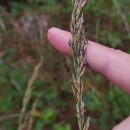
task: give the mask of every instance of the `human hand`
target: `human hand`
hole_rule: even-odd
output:
[[[122,89],[129,94],[130,94],[130,55],[126,53],[119,50],[112,49],[91,41],[88,42],[87,53],[86,58],[89,65],[91,69],[93,69],[107,77],[109,80],[118,86]],[[48,38],[52,45],[58,50],[62,53],[68,56],[72,55],[71,54],[70,48],[68,44],[68,40],[71,39],[71,35],[72,36],[70,32],[65,31],[55,28],[51,28],[48,32]],[[128,118],[118,125],[113,128],[113,130],[130,130],[130,117],[128,117]]]

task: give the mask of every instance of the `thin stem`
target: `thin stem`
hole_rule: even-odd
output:
[[[127,23],[127,18],[126,17],[121,10],[119,6],[119,4],[117,0],[113,0],[113,2],[116,8],[119,15],[122,19],[124,23],[126,30],[128,33],[129,39],[130,37],[130,26],[128,22]]]

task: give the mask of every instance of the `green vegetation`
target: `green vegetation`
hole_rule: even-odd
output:
[[[33,91],[31,98],[27,107],[27,113],[32,110],[34,102],[38,99],[33,114],[33,130],[39,130],[43,129],[48,130],[54,129],[55,130],[69,130],[77,128],[77,122],[75,118],[73,95],[71,91],[71,75],[72,65],[69,59],[61,55],[48,43],[46,34],[49,27],[54,26],[67,30],[69,30],[70,14],[71,16],[72,6],[69,0],[26,0],[19,2],[16,0],[8,0],[5,2],[1,3],[0,12],[0,90],[0,129],[11,130],[16,130],[18,126],[18,120],[22,106],[22,101],[29,81],[33,73],[35,67],[43,58],[43,63],[37,78],[32,85]],[[84,80],[86,88],[86,91],[89,91],[84,99],[89,112],[91,116],[91,124],[92,130],[108,130],[128,116],[130,113],[129,109],[130,107],[130,96],[127,95],[100,75],[94,72],[89,72]],[[86,7],[88,25],[90,29],[88,38],[92,40],[108,46],[120,49],[126,52],[130,53],[130,46],[129,44],[130,38],[121,16],[117,13],[116,8],[112,0],[108,1],[100,0],[91,0],[87,9]],[[123,0],[125,1],[118,0],[120,9],[126,18],[127,23],[130,25],[130,15],[129,11],[130,0]]]

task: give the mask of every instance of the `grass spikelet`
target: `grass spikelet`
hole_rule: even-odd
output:
[[[79,130],[88,130],[89,124],[90,117],[89,119],[85,118],[85,107],[83,99],[83,84],[82,77],[86,69],[86,62],[85,58],[87,46],[88,41],[87,43],[85,32],[86,32],[86,27],[85,22],[83,17],[83,13],[82,11],[84,7],[88,2],[88,0],[72,0],[73,7],[72,18],[70,23],[70,27],[72,35],[72,39],[68,41],[70,42],[69,43],[71,50],[73,61],[74,67],[74,71],[72,79],[73,84],[72,86],[73,92],[75,96],[77,102],[76,107],[76,113],[78,120]]]

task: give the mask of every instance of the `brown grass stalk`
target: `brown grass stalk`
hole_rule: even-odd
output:
[[[117,12],[123,21],[125,26],[126,30],[128,33],[129,39],[130,37],[130,26],[125,15],[123,13],[119,6],[119,4],[117,0],[113,0],[113,2],[115,6],[115,7],[117,10]]]
[[[24,127],[26,123],[25,121],[27,118],[28,117],[25,112],[26,112],[27,107],[29,102],[32,95],[33,85],[34,82],[37,78],[39,74],[40,69],[43,63],[43,62],[42,58],[41,60],[36,66],[34,69],[34,71],[28,83],[26,91],[23,99],[23,103],[21,111],[21,115],[20,116],[18,130],[23,130]]]

